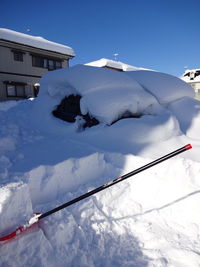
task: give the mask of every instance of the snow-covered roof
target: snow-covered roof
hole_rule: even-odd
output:
[[[30,46],[42,49],[60,53],[72,56],[75,56],[75,52],[74,51],[71,47],[60,44],[47,40],[42,37],[38,36],[34,36],[18,32],[9,29],[1,28],[0,29],[0,39],[1,39]]]
[[[144,68],[137,67],[126,64],[122,62],[109,59],[103,58],[100,59],[96,61],[91,62],[84,64],[86,65],[98,67],[108,67],[118,69],[124,71],[129,71],[140,70],[144,70]]]
[[[200,69],[188,69],[186,70],[185,70],[184,74],[180,77],[181,79],[188,83],[189,81],[189,83],[196,82],[200,82]]]

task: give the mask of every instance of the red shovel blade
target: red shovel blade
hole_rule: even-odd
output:
[[[15,237],[21,233],[28,230],[29,229],[30,229],[38,223],[38,219],[41,214],[40,213],[36,213],[29,221],[28,223],[24,225],[17,228],[16,230],[9,234],[4,236],[0,237],[0,241],[6,241],[11,239]]]

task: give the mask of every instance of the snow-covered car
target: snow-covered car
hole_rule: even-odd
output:
[[[39,107],[41,101],[45,101],[44,109],[51,107],[53,115],[68,122],[77,122],[84,127],[88,127],[102,123],[109,125],[123,118],[136,118],[146,114],[155,114],[162,110],[163,106],[171,102],[186,96],[193,98],[194,94],[190,86],[178,78],[170,75],[153,71],[144,70],[121,72],[101,68],[82,65],[76,65],[76,66],[48,73],[41,79],[41,88],[39,96]],[[42,113],[46,112],[43,109]]]

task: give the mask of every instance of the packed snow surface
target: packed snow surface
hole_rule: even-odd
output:
[[[27,34],[22,33],[11,30],[10,29],[0,28],[0,39],[6,40],[9,41],[35,47],[38,48],[52,51],[68,55],[75,56],[74,50],[71,47],[53,42],[45,39],[45,38],[38,36],[34,36]]]
[[[29,220],[35,212],[45,212],[143,165],[191,142],[193,148],[158,165],[67,208],[41,220],[36,227],[7,242],[0,242],[0,266],[95,266],[165,267],[199,267],[200,257],[200,217],[199,213],[200,199],[200,182],[199,178],[200,168],[200,140],[199,135],[200,105],[198,101],[194,100],[192,88],[177,78],[159,73],[142,71],[127,74],[88,66],[79,65],[71,68],[48,73],[40,80],[41,88],[38,98],[33,101],[4,102],[0,104],[0,232],[1,236],[12,231]],[[99,119],[100,124],[89,128],[81,129],[76,123],[69,123],[53,117],[52,112],[64,97],[72,94],[80,94],[82,114],[88,112]],[[142,114],[141,118],[128,118],[119,120],[111,125],[125,111]]]
[[[126,74],[133,78],[139,83],[149,92],[155,96],[159,103],[163,104],[167,104],[184,96],[194,97],[194,93],[191,89],[191,86],[184,82],[180,79],[171,75],[163,73],[148,71],[142,70],[144,71],[137,71],[127,72]]]

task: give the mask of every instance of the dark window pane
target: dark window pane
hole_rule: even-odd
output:
[[[14,56],[14,60],[17,61],[21,61],[22,63],[23,59],[23,53],[19,52],[13,52]]]
[[[62,68],[62,65],[60,61],[56,61],[55,64],[56,62],[56,69]]]
[[[25,86],[23,85],[16,85],[16,90],[18,98],[19,97],[25,97]]]
[[[7,96],[10,97],[19,97],[24,98],[25,96],[25,85],[21,84],[14,83],[12,84],[7,84],[6,86],[7,92]]]
[[[48,68],[48,60],[46,59],[44,59],[44,68]]]
[[[7,85],[7,95],[10,96],[16,96],[15,86],[13,85]]]
[[[44,58],[40,57],[37,57],[33,56],[32,59],[33,66],[38,67],[42,67],[43,69],[44,65]]]
[[[52,60],[48,60],[48,66],[49,70],[51,70],[55,69],[54,65],[54,61]]]

